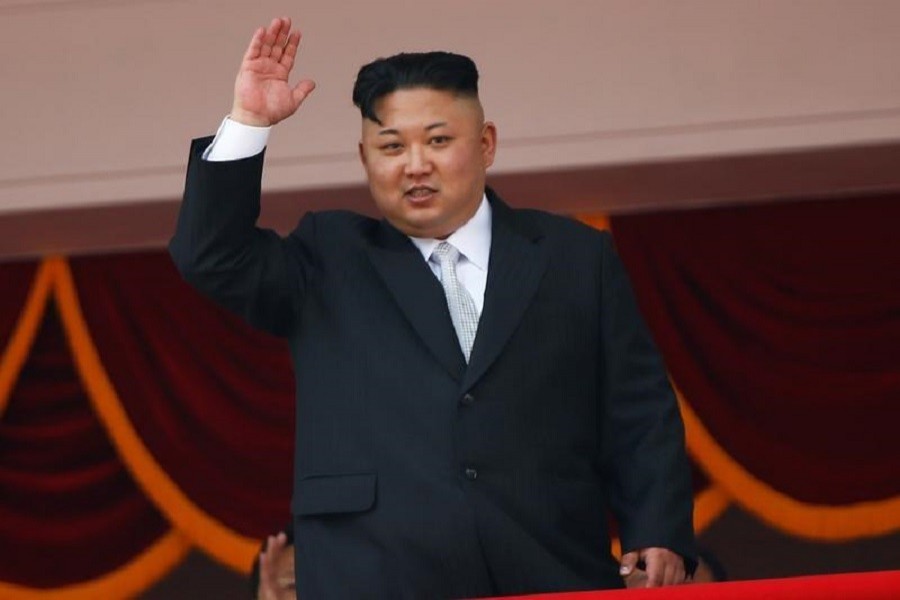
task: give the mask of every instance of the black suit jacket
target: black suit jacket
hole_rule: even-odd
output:
[[[468,366],[460,351],[441,286],[411,241],[388,223],[342,211],[307,214],[287,238],[256,228],[263,156],[217,164],[198,158],[209,138],[192,145],[185,195],[170,253],[186,279],[216,301],[244,315],[251,323],[289,339],[296,379],[296,444],[292,509],[295,521],[297,582],[299,598],[438,598],[618,587],[622,584],[608,546],[607,507],[616,515],[624,549],[665,546],[692,560],[691,491],[681,421],[664,367],[639,314],[610,236],[568,219],[537,211],[512,210],[488,190],[494,219],[484,308]]]

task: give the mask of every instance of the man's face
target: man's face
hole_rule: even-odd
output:
[[[496,130],[492,123],[485,123],[479,100],[472,98],[460,97],[448,92],[424,88],[414,88],[396,91],[378,100],[375,113],[382,123],[363,118],[362,137],[359,145],[360,157],[367,174],[371,194],[378,209],[396,228],[410,236],[432,238],[445,238],[470,219],[475,213],[484,192],[486,170],[493,162],[496,145]]]

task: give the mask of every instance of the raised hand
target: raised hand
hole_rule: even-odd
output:
[[[294,64],[301,36],[299,31],[291,31],[291,19],[286,18],[274,18],[267,28],[261,27],[255,31],[242,61],[235,83],[233,105],[230,118],[245,125],[264,126],[273,125],[292,115],[316,86],[313,80],[302,80],[292,87],[289,83],[289,76]]]

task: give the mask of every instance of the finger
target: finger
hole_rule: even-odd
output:
[[[275,538],[272,536],[268,536],[263,552],[260,553],[260,580],[267,580],[274,576],[274,554],[272,551],[275,545]]]
[[[276,44],[272,48],[270,53],[270,57],[275,61],[280,61],[283,53],[283,47]]]
[[[687,574],[683,562],[676,562],[675,569],[675,584],[681,584],[687,582]]]
[[[622,556],[619,573],[622,577],[629,575],[634,569],[637,563],[639,557],[638,552],[632,551]]]
[[[299,46],[301,35],[299,31],[296,31],[291,33],[287,41],[281,60],[282,66],[283,64],[289,72],[293,67],[295,59]]]
[[[665,574],[665,561],[661,560],[656,554],[648,554],[645,558],[647,569],[646,567],[647,577],[647,586],[648,588],[661,586],[664,580]]]
[[[284,51],[285,46],[289,38],[291,22],[289,17],[285,17],[281,19],[281,27],[277,32],[275,41],[272,49],[271,56],[276,60],[280,59]]]
[[[259,57],[262,44],[262,40],[265,30],[262,26],[256,29],[253,35],[243,58],[245,60],[252,60]]]
[[[665,566],[663,572],[663,576],[661,584],[663,586],[668,586],[673,585],[679,582],[676,577],[676,568],[675,564],[668,560],[663,561]]]
[[[271,55],[273,47],[277,39],[277,37],[282,25],[282,21],[280,18],[276,18],[271,21],[262,38],[262,46],[260,50],[260,56],[264,57],[268,57]]]
[[[629,576],[623,578],[625,583],[626,588],[631,589],[645,588],[647,583],[647,577],[645,572],[639,569],[635,569]]]
[[[660,557],[662,561],[666,564],[664,585],[676,585],[685,582],[685,571],[683,559],[677,554],[667,550],[664,550]]]
[[[267,600],[277,598],[277,591],[276,572],[273,554],[270,550],[276,544],[276,538],[268,535],[265,546],[266,550],[261,553],[259,558],[260,570],[260,579],[259,583],[258,596],[260,600]]]
[[[270,553],[275,554],[281,551],[286,547],[287,543],[287,537],[283,532],[279,532],[277,535],[272,538],[272,544],[270,548]]]
[[[656,567],[652,569],[648,569],[647,573],[647,577],[646,588],[652,588],[661,587],[663,584],[664,576],[661,567]]]

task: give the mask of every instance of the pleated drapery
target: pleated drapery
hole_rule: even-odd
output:
[[[193,291],[179,277],[164,251],[0,264],[0,547],[17,549],[0,563],[0,597],[38,597],[51,590],[63,597],[110,597],[139,593],[177,565],[193,545],[235,570],[246,571],[261,539],[286,521],[291,487],[293,435],[293,383],[286,343],[254,330]],[[900,482],[891,468],[900,463],[900,447],[891,442],[900,404],[900,248],[892,239],[891,228],[900,221],[900,205],[892,198],[868,198],[612,217],[613,233],[645,315],[680,393],[691,455],[695,463],[696,526],[701,531],[734,501],[785,532],[821,540],[846,540],[889,533],[900,528]],[[606,226],[604,217],[583,218],[594,226]]]

